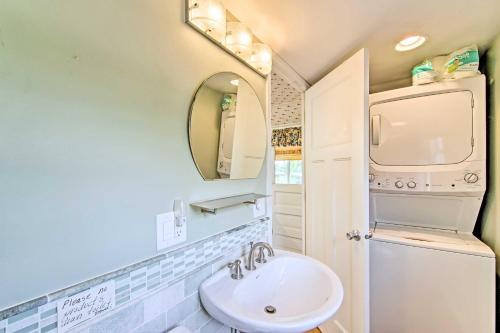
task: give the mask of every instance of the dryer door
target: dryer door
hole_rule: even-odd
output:
[[[465,160],[473,153],[473,96],[471,91],[453,91],[443,93],[378,102],[370,106],[371,133],[370,138],[370,157],[372,161],[380,165],[395,166],[415,166],[457,164]]]

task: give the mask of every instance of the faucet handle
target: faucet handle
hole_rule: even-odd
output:
[[[259,253],[257,258],[254,260],[258,263],[262,263],[261,264],[268,262],[267,261],[265,258],[264,248],[262,247],[259,248]]]
[[[254,241],[250,241],[249,244],[249,246],[248,253],[252,252],[254,244]]]
[[[241,260],[237,259],[234,263],[229,263],[227,266],[232,270],[231,277],[232,279],[239,280],[243,278],[244,276],[242,273],[241,264]]]

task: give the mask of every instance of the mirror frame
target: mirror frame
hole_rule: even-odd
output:
[[[199,174],[200,174],[204,181],[221,181],[232,180],[230,181],[239,180],[254,179],[258,178],[258,175],[254,178],[233,179],[227,178],[217,178],[211,179],[204,176],[195,158],[191,141],[191,121],[193,113],[193,107],[198,93],[208,80],[219,74],[230,74],[237,75],[240,79],[244,81],[251,87],[257,98],[261,107],[263,114],[264,120],[264,124],[266,131],[266,144],[264,148],[265,154],[264,160],[259,171],[259,175],[262,170],[264,166],[267,155],[269,136],[267,125],[266,110],[262,107],[262,103],[257,93],[254,88],[244,77],[237,73],[229,71],[223,71],[219,72],[215,72],[201,82],[196,89],[191,99],[188,116],[188,140],[191,156],[194,163]]]

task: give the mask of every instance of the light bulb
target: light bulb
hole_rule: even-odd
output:
[[[426,37],[418,35],[413,35],[407,37],[403,39],[395,46],[395,50],[401,52],[408,51],[416,48],[420,46],[426,42]]]
[[[248,60],[251,66],[252,66],[262,73],[265,74],[270,74],[272,67],[272,52],[271,48],[267,45],[262,43],[254,43],[252,49],[251,55]]]
[[[215,0],[189,0],[189,21],[210,36],[219,42],[224,43],[226,32],[226,11],[222,4]]]
[[[250,56],[252,48],[252,34],[250,30],[245,25],[240,22],[227,22],[226,38],[225,43],[226,47],[241,58],[246,59]]]

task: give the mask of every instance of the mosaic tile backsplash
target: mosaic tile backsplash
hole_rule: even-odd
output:
[[[104,314],[75,327],[74,332],[89,333],[161,333],[180,325],[185,326],[195,333],[231,332],[230,328],[226,327],[209,316],[201,306],[198,293],[198,288],[201,282],[233,260],[247,252],[251,241],[271,241],[270,222],[268,218],[257,221],[211,237],[203,240],[88,281],[50,294],[18,306],[0,311],[0,333],[57,333],[57,301],[63,297],[80,292],[105,281],[114,280],[115,284],[116,306],[111,312]]]

